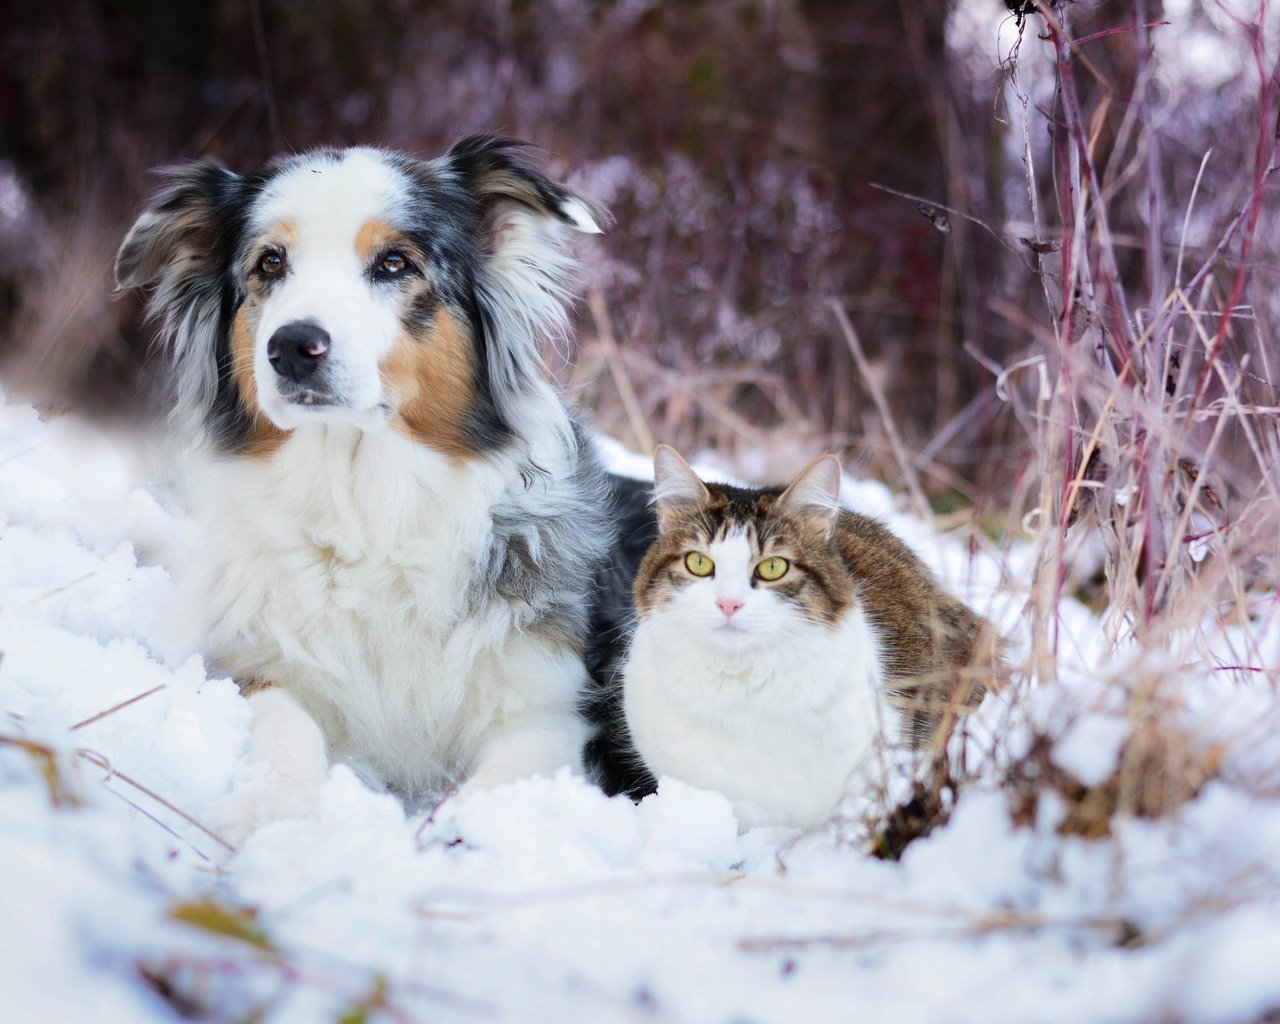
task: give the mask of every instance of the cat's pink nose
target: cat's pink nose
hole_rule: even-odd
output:
[[[743,601],[737,598],[725,597],[721,597],[717,599],[717,603],[727,619],[732,619],[733,615],[743,606]]]

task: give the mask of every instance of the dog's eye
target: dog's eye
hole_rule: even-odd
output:
[[[259,263],[259,269],[264,275],[272,276],[280,274],[285,269],[285,260],[282,253],[275,251],[269,251],[262,256]]]
[[[383,255],[377,265],[379,273],[385,276],[399,276],[410,269],[409,261],[400,251],[392,250]]]

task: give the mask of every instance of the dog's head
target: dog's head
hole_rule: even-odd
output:
[[[286,159],[247,177],[203,161],[168,170],[164,187],[129,232],[116,258],[116,280],[121,289],[159,282],[150,303],[174,341],[181,416],[196,416],[217,443],[230,451],[272,446],[285,432],[313,423],[348,422],[369,430],[389,425],[453,455],[503,444],[522,396],[542,385],[539,343],[564,329],[572,262],[564,244],[563,228],[598,233],[606,222],[603,210],[532,166],[521,143],[487,136],[463,139],[439,160],[423,161],[376,149],[321,150]]]

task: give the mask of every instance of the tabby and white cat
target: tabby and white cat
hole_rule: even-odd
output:
[[[921,561],[882,524],[839,507],[840,466],[831,454],[815,460],[790,486],[755,489],[703,482],[674,449],[660,445],[655,458],[655,492],[660,534],[640,565],[634,586],[638,622],[623,671],[623,706],[632,743],[649,771],[722,792],[732,800],[742,828],[766,824],[811,827],[829,816],[854,778],[872,767],[889,718],[900,717],[912,744],[927,743],[948,707],[980,700],[982,688],[967,677],[967,667],[995,663],[997,641],[991,625],[941,588]]]

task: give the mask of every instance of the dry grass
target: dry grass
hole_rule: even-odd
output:
[[[1139,3],[1109,27],[1131,39],[1134,55],[1127,84],[1110,80],[1073,27],[1074,5],[1040,3],[1013,49],[1008,69],[1022,151],[1045,319],[1035,324],[1035,342],[1016,363],[995,369],[1026,430],[1026,466],[1011,493],[1010,538],[1021,533],[1037,552],[1024,615],[1026,654],[1015,673],[1023,694],[1058,681],[1066,655],[1061,607],[1083,537],[1101,541],[1103,564],[1092,602],[1101,611],[1104,641],[1086,697],[1128,721],[1116,768],[1099,784],[1085,785],[1053,761],[1055,740],[1069,729],[1080,698],[1064,692],[1056,720],[1025,723],[1034,733],[1028,750],[1005,758],[1001,779],[1017,823],[1034,824],[1042,793],[1053,791],[1066,808],[1059,832],[1095,838],[1110,835],[1116,816],[1160,817],[1173,813],[1216,775],[1232,740],[1213,742],[1188,727],[1187,694],[1217,673],[1241,687],[1276,693],[1280,675],[1275,659],[1280,573],[1280,371],[1269,318],[1274,243],[1258,231],[1269,219],[1280,119],[1280,68],[1265,53],[1266,3],[1227,40],[1253,64],[1253,148],[1237,179],[1229,217],[1198,219],[1195,193],[1203,181],[1170,174],[1167,130],[1172,118],[1161,102],[1145,5]],[[1052,55],[1053,103],[1038,105],[1018,59],[1032,25],[1041,30]],[[1188,223],[1210,239],[1193,253],[1185,244]],[[1122,238],[1115,225],[1147,222],[1138,240]],[[1125,247],[1134,245],[1143,259],[1137,272]],[[1048,134],[1052,144],[1044,152],[1030,141]],[[1016,700],[1007,721],[1020,719]],[[942,816],[947,804],[927,801]]]

